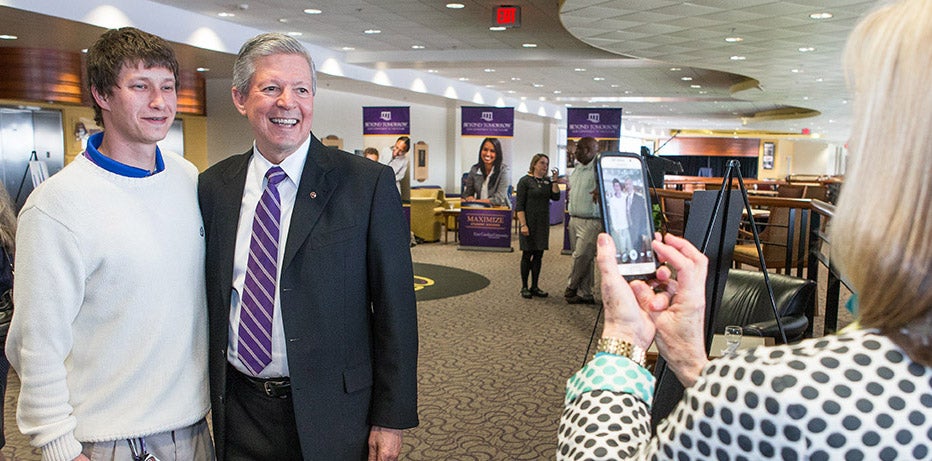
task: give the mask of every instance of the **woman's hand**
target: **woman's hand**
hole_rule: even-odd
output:
[[[630,342],[646,351],[649,347],[654,338],[655,328],[651,318],[651,313],[640,307],[632,289],[619,272],[615,256],[616,251],[614,241],[609,234],[601,233],[598,237],[597,262],[601,277],[601,289],[605,318],[602,337],[614,337]]]
[[[659,261],[665,264],[657,270],[656,279],[649,284],[639,281],[632,282],[631,286],[639,304],[649,315],[656,329],[656,340],[659,352],[668,362],[671,368],[686,388],[693,384],[708,361],[704,345],[705,289],[708,259],[685,239],[668,234],[661,240],[659,233],[651,244]]]

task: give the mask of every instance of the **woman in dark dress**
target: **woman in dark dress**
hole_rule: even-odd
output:
[[[543,253],[548,248],[550,223],[549,218],[550,200],[559,200],[560,194],[557,179],[558,171],[554,168],[551,172],[552,177],[548,179],[549,159],[545,154],[539,153],[532,158],[528,174],[520,179],[517,185],[516,214],[520,225],[519,241],[522,252],[521,266],[522,286],[521,294],[523,298],[545,297],[549,294],[541,290],[538,285]],[[529,274],[531,278],[530,289],[528,285]]]

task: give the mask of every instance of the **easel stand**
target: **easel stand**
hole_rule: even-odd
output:
[[[775,320],[783,343],[787,343],[785,331],[777,309],[773,289],[766,266],[763,250],[760,241],[759,232],[753,216],[746,187],[740,172],[740,163],[736,160],[729,160],[721,189],[718,192],[712,214],[701,246],[699,250],[705,254],[713,234],[713,227],[720,214],[727,216],[732,205],[731,194],[725,191],[731,191],[735,179],[737,179],[741,198],[750,223],[751,230],[759,258],[760,269],[763,275]],[[713,278],[712,286],[716,293],[725,282],[721,277],[723,264],[730,264],[730,261],[723,261],[723,248],[725,248],[725,233],[723,227],[718,233],[718,251],[716,259],[718,267],[709,268],[709,273]],[[709,348],[714,334],[711,327],[711,318],[707,318],[706,331],[706,347]],[[715,306],[709,311],[713,317],[719,306]]]

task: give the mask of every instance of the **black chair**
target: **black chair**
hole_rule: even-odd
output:
[[[772,337],[777,344],[783,343],[773,312],[763,274],[759,271],[750,271],[731,269],[727,278],[721,305],[714,321],[713,333],[722,334],[726,325],[738,325],[743,327],[744,334],[749,336]],[[769,277],[773,289],[776,305],[788,342],[792,343],[802,339],[808,326],[808,318],[806,313],[814,311],[816,283],[810,280],[786,275],[769,273]]]

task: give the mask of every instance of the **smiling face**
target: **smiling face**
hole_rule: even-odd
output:
[[[486,169],[490,169],[492,167],[497,155],[495,148],[492,142],[488,141],[483,143],[480,153],[480,156],[484,165]]]
[[[104,95],[95,88],[92,93],[100,108],[106,131],[107,142],[112,145],[120,144],[124,146],[141,146],[141,150],[154,149],[157,142],[164,139],[173,122],[177,105],[177,97],[174,74],[171,70],[163,67],[146,68],[142,62],[124,65],[120,71],[116,84],[111,90],[111,95]]]
[[[247,94],[242,94],[234,87],[232,91],[234,103],[241,114],[247,117],[253,129],[259,151],[273,163],[279,163],[298,148],[310,135],[313,111],[312,77],[310,68],[305,57],[297,54],[275,54],[258,58],[254,61],[255,72],[250,80]]]

